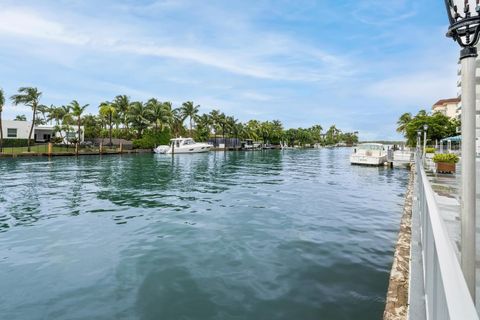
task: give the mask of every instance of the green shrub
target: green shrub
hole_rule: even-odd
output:
[[[425,148],[425,153],[435,153],[436,149],[437,148],[431,147],[427,147],[429,148]]]
[[[440,162],[449,163],[456,163],[459,161],[459,157],[457,155],[453,154],[437,154],[433,157],[433,161],[436,163]]]
[[[3,147],[27,147],[28,145],[28,139],[3,139]],[[34,143],[33,138],[32,140],[32,146]]]
[[[50,139],[50,143],[51,142],[54,144],[59,144],[63,142],[63,138],[59,137],[53,137]]]
[[[133,149],[152,149],[160,145],[168,145],[171,138],[170,130],[165,129],[164,131],[155,132],[155,130],[149,130],[144,132],[142,138],[133,140]]]

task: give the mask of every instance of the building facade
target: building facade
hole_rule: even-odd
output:
[[[436,102],[432,107],[432,111],[433,113],[437,112],[442,113],[442,114],[455,119],[459,117],[461,108],[460,110],[459,108],[460,98],[453,98],[449,99],[443,99]]]
[[[77,126],[70,126],[71,130],[67,131],[55,131],[55,126],[40,125],[38,126],[34,126],[32,134],[32,140],[37,143],[45,143],[50,141],[54,137],[59,137],[63,138],[63,143],[69,143],[70,139],[78,138],[78,132]],[[28,139],[30,130],[32,122],[26,121],[2,120],[2,131],[4,139]],[[84,132],[83,125],[80,129],[80,142],[84,142]]]

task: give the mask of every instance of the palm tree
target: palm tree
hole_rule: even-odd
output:
[[[219,126],[222,130],[222,137],[225,144],[225,133],[227,124],[227,120],[225,115],[224,113],[220,113],[217,119],[217,122]]]
[[[3,136],[2,119],[2,113],[5,102],[4,92],[2,88],[0,88],[0,152],[2,152],[3,148]]]
[[[114,106],[116,110],[116,114],[119,118],[119,119],[125,126],[125,130],[127,131],[129,130],[128,123],[128,113],[132,103],[131,104],[130,99],[128,96],[124,95],[119,95],[117,96],[116,96],[112,104]]]
[[[199,110],[200,106],[198,104],[196,107],[192,101],[188,101],[183,103],[181,108],[180,109],[183,118],[183,122],[188,116],[189,120],[190,137],[192,137],[192,124],[193,120],[197,117]]]
[[[238,139],[238,120],[236,119],[232,116],[227,116],[225,120],[227,129],[230,134],[233,132],[235,138]],[[231,134],[230,137],[231,139]]]
[[[220,112],[221,111],[213,109],[209,114],[211,125],[213,129],[214,133],[215,145],[217,144],[217,134],[219,126],[220,114]]]
[[[251,139],[256,140],[260,137],[258,135],[260,124],[260,122],[256,120],[252,120],[248,121],[245,127],[246,135],[247,138]]]
[[[36,125],[40,125],[48,123],[47,122],[47,114],[49,111],[49,107],[48,107],[45,105],[39,105],[37,108],[37,112],[42,115],[42,118],[38,117],[37,116]]]
[[[31,87],[22,87],[18,89],[18,94],[12,96],[11,99],[14,105],[23,104],[32,108],[32,122],[29,134],[28,143],[28,151],[31,152],[31,137],[35,123],[37,108],[39,104],[39,100],[42,94],[37,88]]]
[[[404,114],[400,116],[399,120],[397,122],[397,127],[396,131],[400,133],[405,133],[408,123],[412,121],[412,114],[410,113],[404,113]]]
[[[198,117],[196,127],[196,139],[198,139],[201,141],[205,141],[209,139],[211,131],[211,126],[212,124],[210,116],[207,114],[202,114],[202,115]]]
[[[170,122],[170,127],[176,137],[184,131],[183,122],[183,118],[181,112],[179,108],[178,108],[171,110],[172,116]]]
[[[106,119],[108,123],[109,127],[109,136],[110,146],[113,145],[112,140],[113,119],[113,118],[117,111],[116,110],[112,103],[108,102],[102,102],[99,106],[99,111],[100,115]]]
[[[50,123],[51,126],[53,122],[52,122],[55,118],[54,119],[53,113],[55,112],[56,108],[52,103],[49,108],[48,106],[46,113],[47,113],[46,120],[47,123]]]
[[[133,102],[130,107],[128,115],[128,122],[132,123],[132,128],[137,129],[137,138],[140,138],[142,134],[144,129],[148,127],[149,120],[148,119],[150,115],[150,110],[141,102]]]
[[[148,118],[154,125],[156,131],[164,129],[165,125],[168,125],[171,121],[172,113],[171,108],[169,103],[163,103],[154,98],[147,101],[146,106],[149,112]]]
[[[77,124],[78,132],[77,130],[78,136],[78,143],[80,143],[81,139],[81,128],[80,130],[81,124],[81,117],[86,108],[90,105],[88,104],[82,106],[75,100],[73,100],[70,104],[71,109],[72,111],[72,115],[77,117]]]

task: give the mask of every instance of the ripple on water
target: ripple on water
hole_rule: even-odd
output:
[[[40,158],[0,160],[0,269],[5,271],[0,274],[0,311],[5,318],[187,319],[377,319],[381,317],[393,251],[407,179],[407,171],[349,166],[348,159],[350,149],[300,150],[216,153],[169,157],[156,155],[62,158],[45,161]]]

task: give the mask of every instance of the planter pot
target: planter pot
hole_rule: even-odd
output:
[[[454,173],[456,170],[456,164],[454,163],[453,163],[440,162],[436,163],[436,171],[440,173]]]

